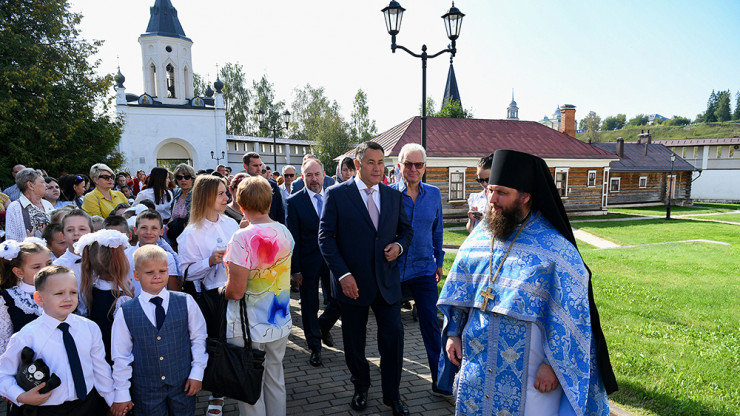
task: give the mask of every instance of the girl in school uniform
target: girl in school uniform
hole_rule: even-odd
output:
[[[101,230],[94,233],[83,235],[74,246],[75,252],[82,256],[80,290],[87,302],[88,318],[96,323],[100,328],[105,346],[106,360],[112,364],[111,355],[111,330],[116,310],[126,301],[134,297],[129,274],[129,263],[125,251],[129,246],[127,236],[117,230]]]
[[[34,286],[34,275],[41,269],[51,264],[51,257],[44,241],[34,237],[29,237],[20,243],[14,240],[9,240],[0,244],[0,355],[4,352],[10,337],[24,326],[42,314],[42,308],[33,300]]]

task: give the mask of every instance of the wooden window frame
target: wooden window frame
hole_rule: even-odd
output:
[[[466,167],[449,167],[448,170],[448,202],[461,201],[466,201],[465,195],[466,195]],[[455,190],[456,193],[459,193],[460,198],[453,198],[453,179],[453,175],[458,175],[458,174],[462,177],[461,188],[460,190]],[[454,184],[460,184],[456,181]]]
[[[648,177],[646,176],[640,176],[638,182],[638,187],[641,189],[646,189],[647,187]],[[644,179],[645,184],[643,185],[642,183]]]
[[[595,187],[597,186],[596,179],[597,171],[595,170],[589,170],[587,173],[587,187]],[[591,180],[591,176],[593,173],[593,183]]]
[[[564,199],[568,197],[568,190],[569,172],[569,168],[555,168],[555,173],[554,177],[556,186],[560,195],[560,197]],[[558,174],[565,174],[565,179],[563,187],[561,193],[561,188],[558,187]]]
[[[620,192],[621,188],[621,177],[611,177],[609,180],[609,192],[612,193],[616,193]],[[617,185],[617,189],[615,191],[612,186],[612,185],[616,180]]]

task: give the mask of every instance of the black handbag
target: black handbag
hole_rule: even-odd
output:
[[[205,370],[202,384],[203,389],[236,399],[252,405],[258,401],[262,388],[262,380],[264,369],[265,351],[251,348],[252,342],[246,308],[246,302],[244,296],[240,301],[240,313],[243,333],[244,347],[226,343],[226,310],[228,303],[224,296],[225,291],[221,287],[219,294],[223,300],[223,316],[218,337],[209,337],[206,341],[206,350],[208,354],[208,362]]]

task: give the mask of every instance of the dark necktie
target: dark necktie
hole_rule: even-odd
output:
[[[87,393],[87,387],[85,382],[84,375],[75,342],[69,331],[69,323],[63,322],[58,325],[58,328],[63,332],[63,341],[68,358],[77,396],[78,399],[82,400],[86,399]]]
[[[321,217],[322,210],[323,206],[323,199],[321,195],[322,194],[315,194],[314,197],[316,199],[317,205],[317,212],[319,217]]]
[[[161,329],[165,319],[165,313],[164,309],[162,305],[163,300],[160,296],[156,296],[152,298],[151,297],[150,302],[156,305],[155,311],[156,321],[157,330]]]

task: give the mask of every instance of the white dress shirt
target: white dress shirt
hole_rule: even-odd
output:
[[[74,253],[68,248],[62,256],[53,261],[53,264],[67,267],[73,271],[78,283],[78,293],[79,301],[77,309],[78,313],[83,316],[87,316],[87,310],[86,303],[87,303],[81,290],[81,256]]]
[[[22,349],[27,346],[34,350],[36,359],[42,358],[52,372],[61,379],[61,385],[51,391],[51,395],[44,405],[57,405],[78,399],[71,370],[62,336],[62,331],[57,328],[61,321],[44,313],[12,336],[5,352],[0,359],[0,394],[17,404],[22,405],[17,400],[18,396],[25,392],[16,382],[15,377],[18,371]],[[70,325],[69,331],[75,342],[88,392],[94,387],[105,400],[108,405],[112,405],[114,396],[111,368],[105,359],[105,351],[100,329],[95,323],[81,316],[69,314],[64,321]]]
[[[26,196],[21,194],[20,198],[16,201],[11,202],[6,211],[6,240],[14,239],[12,240],[22,241],[27,237],[27,233],[22,210],[29,205],[31,205],[31,201]],[[43,211],[47,214],[50,215],[54,208],[49,201],[42,199],[40,200],[43,210],[34,205],[38,209]],[[41,237],[41,230],[36,230],[37,237]]]
[[[318,205],[317,201],[315,197],[316,193],[307,188],[306,189],[306,190],[313,206],[319,217],[320,219],[321,215],[321,212],[319,212]],[[320,193],[317,195],[321,195],[322,201],[325,202],[325,192],[323,188],[322,188]],[[323,209],[323,204],[322,206],[322,211]]]
[[[129,389],[131,384],[133,355],[133,342],[132,337],[123,315],[124,310],[120,309],[116,312],[112,328],[111,357],[114,362],[113,367],[113,376],[115,392],[115,402],[125,402],[131,400]],[[205,349],[207,336],[206,323],[200,309],[194,299],[189,294],[186,298],[188,326],[192,356],[191,369],[188,378],[198,381],[202,381],[205,368],[209,359]],[[139,302],[144,313],[151,323],[156,327],[156,306],[149,300],[158,295],[162,300],[162,306],[167,314],[169,303],[169,291],[164,287],[158,294],[152,294],[144,291],[134,300]]]
[[[133,257],[136,250],[141,247],[140,242],[137,245],[130,247],[124,251],[128,259],[130,267],[129,272],[129,277],[131,281],[131,285],[134,292],[134,296],[139,295],[142,291],[140,282],[135,279],[133,271],[135,266]],[[174,257],[171,253],[167,252],[166,251],[168,267],[168,272],[170,276],[178,276],[177,267]]]
[[[187,269],[187,280],[196,282],[196,289],[200,292],[199,281],[208,290],[223,286],[226,280],[225,266],[221,263],[210,267],[209,258],[215,250],[218,244],[219,237],[225,248],[233,234],[239,230],[239,225],[233,219],[220,215],[218,221],[213,223],[205,218],[197,229],[193,224],[189,224],[177,240],[181,263],[180,268],[184,276]]]
[[[367,208],[368,202],[368,196],[365,189],[369,187],[356,175],[354,178],[356,184],[361,197]],[[373,202],[376,204],[378,210],[378,214],[380,214],[380,209],[381,203],[380,205],[379,185],[377,184],[371,187],[375,192],[372,193]]]

